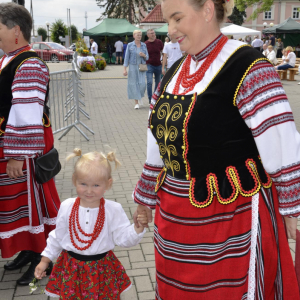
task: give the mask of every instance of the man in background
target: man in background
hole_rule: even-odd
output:
[[[116,64],[119,64],[120,61],[120,64],[122,64],[123,48],[123,44],[120,38],[121,37],[119,37],[117,42],[116,42],[114,46],[116,50]]]
[[[93,40],[95,39],[90,39],[91,45],[91,52],[93,56],[97,55],[98,51],[98,44]]]
[[[147,92],[149,101],[149,105],[150,104],[153,92],[152,86],[153,84],[153,74],[155,77],[155,91],[161,79],[162,69],[161,60],[160,60],[162,49],[163,51],[163,44],[161,40],[157,39],[156,40],[156,35],[154,30],[153,29],[149,29],[148,28],[147,33],[148,40],[145,42],[146,44],[149,56],[149,60],[146,62],[147,66],[148,69],[146,73],[147,81]]]
[[[164,45],[163,54],[162,73],[164,75],[178,59],[182,57],[182,51],[180,50],[180,46],[177,40],[174,36],[171,36],[171,42],[167,43]],[[166,71],[165,69],[166,66]]]
[[[263,45],[263,41],[256,36],[255,35],[255,39],[252,41],[251,46],[259,51],[260,51],[260,50]]]

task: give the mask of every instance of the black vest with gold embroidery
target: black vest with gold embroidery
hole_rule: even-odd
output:
[[[20,65],[25,61],[31,58],[39,58],[36,52],[32,51],[28,51],[22,53],[18,55],[12,60],[1,70],[0,77],[0,137],[4,133],[7,121],[12,104],[13,97],[11,88],[13,83],[16,72]],[[48,97],[49,89],[49,85],[48,83],[46,95],[46,100]],[[46,122],[49,120],[47,116]],[[44,112],[44,119],[46,117]]]
[[[204,207],[210,204],[215,194],[221,203],[227,204],[235,200],[239,194],[246,196],[253,196],[262,186],[267,187],[271,186],[271,179],[265,172],[260,160],[258,151],[252,133],[241,116],[235,104],[235,98],[245,76],[256,61],[267,60],[260,52],[244,45],[238,49],[225,63],[202,93],[197,95],[173,95],[165,92],[167,86],[185,59],[178,60],[167,73],[163,79],[161,85],[162,94],[154,106],[150,120],[150,128],[159,146],[160,154],[165,166],[158,178],[157,190],[162,183],[166,173],[176,178],[190,181],[190,201],[197,207]]]

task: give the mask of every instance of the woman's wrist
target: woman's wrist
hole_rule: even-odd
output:
[[[51,261],[48,257],[42,256],[41,260],[42,262],[50,264]]]

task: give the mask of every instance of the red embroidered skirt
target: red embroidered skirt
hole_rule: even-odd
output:
[[[170,188],[162,186],[158,193],[158,197],[155,216],[154,237],[157,278],[156,299],[162,300],[244,300],[249,299],[272,300],[276,299],[299,300],[299,292],[292,260],[284,228],[283,222],[278,210],[278,201],[275,188],[261,189],[258,195],[254,196],[258,204],[258,212],[256,216],[257,232],[253,235],[252,222],[253,224],[252,197],[239,196],[237,200],[232,203],[225,205],[219,203],[215,196],[212,203],[207,208],[198,208],[191,205],[188,197],[181,197],[172,193]],[[250,260],[251,256],[253,264],[250,271]],[[255,251],[250,252],[253,245],[255,245]],[[250,297],[251,289],[254,296]]]
[[[83,261],[77,260],[69,255],[64,249],[58,258],[50,276],[45,291],[47,295],[54,297],[60,297],[60,299],[72,300],[83,299],[96,300],[100,299],[111,300],[119,300],[122,292],[131,286],[131,282],[126,273],[124,268],[112,251],[109,251],[105,257],[96,261]]]
[[[0,149],[0,243],[1,255],[4,259],[10,257],[22,250],[31,250],[37,252],[42,252],[46,246],[46,242],[49,232],[55,229],[56,218],[60,205],[59,197],[53,180],[41,185],[35,181],[34,168],[34,163],[33,159],[29,159],[29,166],[24,162],[23,170],[24,176],[16,179],[10,179],[6,173],[7,160],[4,159],[2,146]],[[48,152],[53,146],[53,136],[51,127],[44,127],[44,137],[46,145],[44,153]],[[30,181],[30,190],[28,190],[28,185],[27,176],[29,171]]]

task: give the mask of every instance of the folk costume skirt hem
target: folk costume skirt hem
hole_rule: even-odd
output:
[[[216,197],[208,207],[198,208],[190,204],[189,197],[184,197],[173,194],[163,184],[158,193],[154,229],[154,237],[157,285],[156,290],[156,300],[180,300],[185,299],[194,300],[198,299],[205,300],[249,300],[300,299],[298,285],[281,215],[279,214],[276,190],[274,186],[268,189],[262,189],[252,197],[244,197],[240,195],[234,202],[226,205],[220,203]]]
[[[31,250],[39,253],[43,251],[46,246],[46,242],[49,232],[55,229],[56,218],[60,205],[60,200],[53,179],[43,184],[38,184],[35,179],[34,167],[35,167],[33,158],[25,159],[23,169],[24,176],[14,179],[10,179],[6,173],[6,168],[8,160],[4,159],[3,147],[0,147],[0,200],[1,204],[0,211],[0,241],[1,257],[6,258],[11,257],[18,252],[24,250]],[[44,127],[45,154],[53,147],[53,136],[51,127]]]
[[[114,300],[120,300],[120,294],[126,290],[131,286],[131,282],[122,265],[112,251],[109,251],[105,257],[96,261],[83,261],[77,260],[69,255],[64,249],[58,258],[50,276],[45,290],[46,294],[55,297],[60,297],[60,299],[66,299],[71,300],[80,299],[99,300],[97,299]]]

